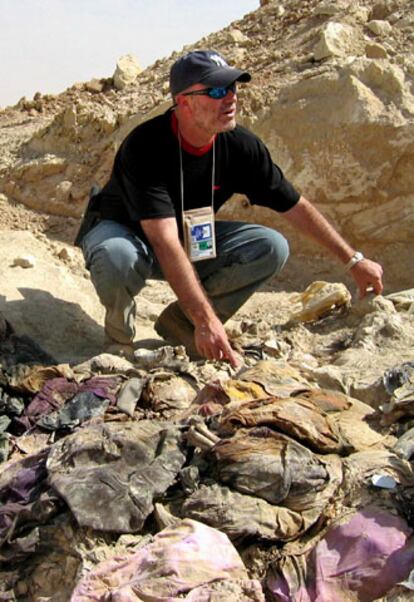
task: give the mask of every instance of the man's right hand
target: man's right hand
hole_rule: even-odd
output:
[[[223,325],[215,313],[199,281],[196,273],[183,248],[179,239],[176,218],[153,219],[141,220],[141,225],[155,253],[166,278],[176,294],[183,311],[195,326],[195,344],[200,355],[209,359],[229,361],[233,367],[237,367],[239,362],[234,351],[231,347]]]
[[[225,360],[229,361],[233,368],[237,368],[240,364],[235,352],[232,348],[223,325],[217,316],[212,316],[208,321],[204,321],[195,326],[194,334],[196,347],[199,353],[204,357],[211,360]]]

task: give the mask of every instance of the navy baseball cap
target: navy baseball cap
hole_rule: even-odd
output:
[[[226,87],[237,81],[244,82],[248,82],[252,79],[249,73],[229,66],[225,59],[217,52],[210,50],[197,50],[189,53],[179,58],[173,65],[170,72],[170,90],[173,97],[196,83],[204,84],[208,87]]]

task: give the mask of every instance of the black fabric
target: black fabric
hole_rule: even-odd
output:
[[[110,403],[108,399],[102,399],[89,390],[78,394],[64,405],[61,409],[42,417],[37,421],[37,425],[47,430],[53,431],[64,428],[71,429],[85,421],[96,416],[100,416],[104,414]]]
[[[144,238],[138,220],[145,219],[177,216],[181,228],[180,165],[178,140],[172,129],[172,110],[161,115],[145,122],[134,129],[123,142],[116,156],[110,180],[99,195],[101,217],[126,224]],[[214,206],[216,211],[235,193],[245,194],[253,204],[259,204],[281,212],[287,211],[298,202],[300,195],[286,179],[279,167],[274,164],[267,148],[256,136],[240,125],[232,131],[218,134],[215,143],[216,156]],[[199,156],[182,150],[184,178],[184,200],[185,210],[211,205],[211,184],[213,151],[212,147],[208,152]]]
[[[99,186],[93,185],[90,192],[89,199],[87,206],[82,218],[79,229],[76,235],[74,242],[75,246],[81,247],[83,239],[90,230],[99,222],[100,216],[99,204],[100,204],[98,195],[99,191]]]

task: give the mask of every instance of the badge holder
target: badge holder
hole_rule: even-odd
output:
[[[184,211],[183,216],[184,246],[185,250],[191,262],[195,262],[216,257],[216,252],[215,229],[213,207],[204,207],[196,209]]]

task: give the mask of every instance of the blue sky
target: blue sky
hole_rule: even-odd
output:
[[[0,0],[0,107],[14,104],[23,96],[31,99],[35,92],[58,93],[76,82],[86,81],[94,77],[108,77],[112,75],[118,58],[127,53],[135,54],[143,68],[176,50],[226,26],[233,21],[258,8],[259,0],[142,0]]]

